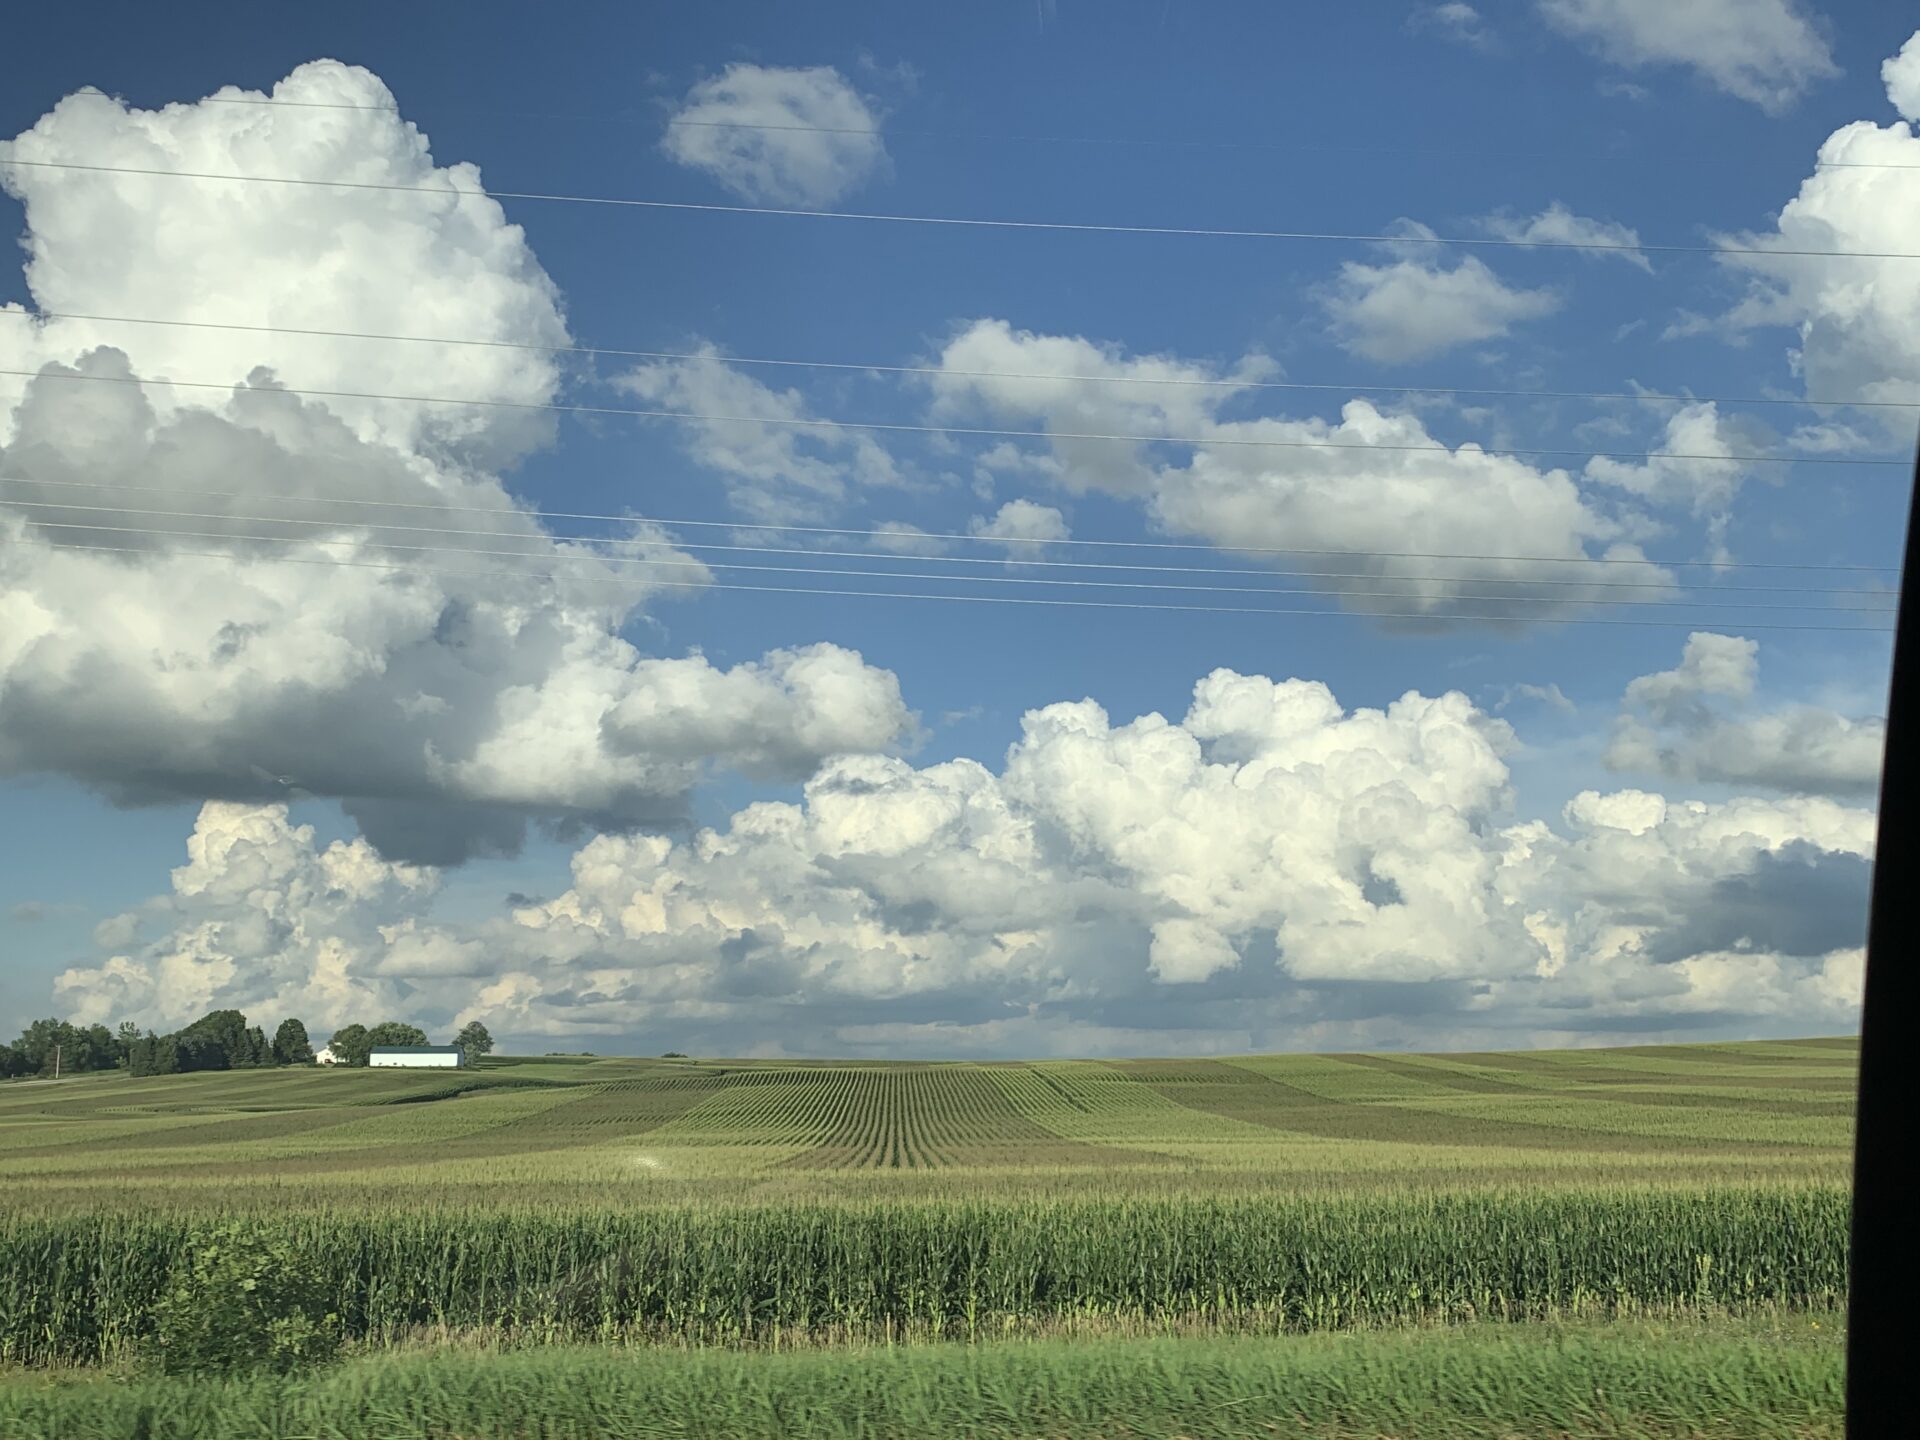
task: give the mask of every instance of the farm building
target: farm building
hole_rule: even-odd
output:
[[[439,1046],[374,1046],[369,1052],[369,1065],[375,1067],[462,1067],[465,1063],[464,1052],[457,1045]]]
[[[333,1065],[339,1063],[339,1059],[334,1053],[330,1046],[318,1050],[314,1056],[314,1063],[322,1065]]]

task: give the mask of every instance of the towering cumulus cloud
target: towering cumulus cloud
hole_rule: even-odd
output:
[[[911,723],[893,676],[827,644],[723,670],[700,657],[646,657],[621,632],[659,594],[683,594],[707,572],[643,525],[627,526],[619,554],[550,535],[506,490],[502,469],[549,442],[564,373],[549,349],[569,340],[557,290],[471,165],[442,166],[369,72],[325,60],[300,67],[267,96],[227,89],[205,102],[141,112],[94,93],[71,96],[8,146],[0,177],[26,208],[27,284],[44,318],[0,316],[0,368],[33,374],[0,415],[0,774],[62,772],[121,800],[276,801],[296,790],[339,799],[388,858],[437,862],[516,847],[529,820],[625,826],[680,816],[689,787],[715,763],[801,779],[827,754],[886,749]],[[86,320],[83,315],[452,337],[501,345],[431,345]],[[295,178],[337,185],[241,183],[122,173],[128,170]],[[337,395],[420,394],[493,403],[426,405]],[[722,699],[730,722],[706,723]]]
[[[1345,709],[1324,685],[1217,671],[1199,681],[1184,717],[1116,721],[1090,700],[1034,710],[998,771],[965,759],[918,768],[888,756],[844,757],[821,768],[795,803],[756,803],[679,844],[659,836],[602,835],[574,855],[570,889],[488,925],[438,926],[417,920],[409,876],[288,830],[284,813],[209,809],[172,894],[128,919],[165,932],[116,952],[61,977],[68,1008],[103,1014],[140,995],[168,1013],[189,1008],[162,977],[193,975],[195,1004],[216,980],[226,1001],[311,994],[310,1011],[331,1021],[353,997],[400,985],[408,1012],[438,1022],[477,1017],[503,1035],[645,1037],[640,1042],[801,1053],[866,1048],[1017,1053],[1361,1045],[1466,1039],[1507,1043],[1759,1021],[1848,1024],[1855,1004],[1872,815],[1818,797],[1683,804],[1639,791],[1579,794],[1555,824],[1513,817],[1505,757],[1514,736],[1461,695],[1406,695],[1384,709]],[[341,925],[331,870],[369,889],[356,926]],[[246,851],[218,838],[242,826],[259,837]]]

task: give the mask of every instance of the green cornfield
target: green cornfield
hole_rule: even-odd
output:
[[[493,1331],[542,1341],[651,1338],[723,1343],[818,1335],[983,1338],[1026,1324],[1092,1317],[1122,1323],[1261,1318],[1274,1329],[1296,1331],[1457,1320],[1834,1306],[1845,1293],[1848,1198],[1844,1190],[1808,1187],[1790,1191],[1565,1192],[1313,1200],[1286,1197],[684,1209],[601,1216],[499,1212],[314,1215],[265,1220],[319,1267],[351,1337],[383,1344],[423,1331]],[[168,1269],[195,1237],[192,1220],[105,1216],[0,1222],[0,1360],[29,1365],[110,1360],[138,1344]]]

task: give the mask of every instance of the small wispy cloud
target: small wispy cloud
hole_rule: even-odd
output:
[[[1571,713],[1577,708],[1555,682],[1543,685],[1522,682],[1497,687],[1492,709],[1502,713],[1522,701],[1535,703],[1563,713]]]
[[[885,521],[876,526],[874,534],[869,539],[870,548],[891,554],[906,555],[934,555],[944,553],[948,547],[944,542],[910,523],[897,521]]]
[[[1604,97],[1624,99],[1636,103],[1646,102],[1652,95],[1648,88],[1637,83],[1613,77],[1603,77],[1596,82],[1596,91]]]
[[[1641,242],[1637,231],[1623,224],[1577,214],[1557,200],[1535,216],[1519,217],[1500,211],[1483,221],[1488,231],[1501,238],[1527,244],[1589,247],[1578,252],[1590,258],[1617,258],[1650,273],[1652,266],[1644,253],[1637,249]]]
[[[1476,8],[1460,0],[1446,0],[1442,3],[1417,5],[1407,18],[1406,27],[1409,31],[1437,34],[1444,39],[1480,50],[1491,50],[1496,42],[1496,37]]]

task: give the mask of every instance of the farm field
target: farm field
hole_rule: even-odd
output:
[[[1363,1192],[1413,1188],[1845,1184],[1852,1142],[1855,1042],[1817,1040],[1736,1045],[1442,1056],[1374,1055],[1014,1063],[872,1064],[554,1058],[494,1060],[465,1072],[262,1070],[132,1079],[116,1073],[0,1087],[0,1206],[13,1211],[379,1206],[568,1205],[592,1208],[972,1197]]]
[[[209,1404],[249,1435],[309,1435],[304,1417],[350,1393],[393,1423],[380,1435],[486,1435],[428,1425],[425,1395],[523,1417],[515,1436],[651,1432],[620,1417],[642,1387],[705,1386],[742,1406],[711,1434],[939,1434],[899,1396],[970,1385],[1009,1397],[1004,1434],[1099,1434],[1054,1411],[1043,1431],[1015,1423],[1052,1365],[1084,1376],[1084,1416],[1138,1414],[1141,1434],[1255,1433],[1199,1424],[1194,1405],[1267,1406],[1273,1366],[1300,1368],[1299,1435],[1534,1433],[1465,1425],[1473,1381],[1420,1414],[1345,1409],[1310,1397],[1443,1363],[1421,1335],[1443,1326],[1452,1363],[1485,1364],[1487,1386],[1513,1384],[1564,1435],[1706,1435],[1688,1417],[1737,1412],[1747,1434],[1836,1434],[1856,1046],[1848,1040],[1564,1052],[930,1064],[504,1058],[460,1073],[272,1070],[132,1079],[115,1073],[0,1089],[0,1434],[120,1435],[212,1434]],[[272,1276],[291,1266],[344,1345],[345,1361],[278,1390],[148,1374],[167,1288],[198,1254],[254,1246]],[[878,1344],[911,1360],[869,1424],[824,1404],[786,1433],[770,1387],[845,1391],[847,1352]],[[1672,1402],[1634,1418],[1570,1398],[1579,1356]],[[607,1410],[518,1411],[476,1367],[478,1346],[533,1396],[590,1387]],[[1727,1374],[1787,1376],[1709,1397],[1678,1357],[1720,1345]],[[1129,1390],[1110,1346],[1150,1345],[1160,1396]],[[1180,1338],[1233,1341],[1231,1362]],[[714,1366],[746,1367],[717,1391]]]

